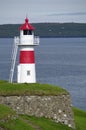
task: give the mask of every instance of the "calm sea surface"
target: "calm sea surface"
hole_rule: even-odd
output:
[[[66,89],[70,92],[72,99],[73,105],[82,109],[86,110],[86,38],[41,38],[40,41],[40,45],[36,47],[35,48],[36,69],[37,78],[37,82],[44,83],[53,84],[59,86],[60,86]],[[11,55],[13,43],[13,39],[9,38],[4,38],[6,39],[0,38],[0,80],[7,80],[9,79],[9,75],[11,63]],[[16,81],[16,67],[15,66],[14,81]],[[19,54],[17,56],[16,66],[18,64],[18,60]]]

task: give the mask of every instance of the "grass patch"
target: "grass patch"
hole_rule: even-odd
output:
[[[69,127],[65,125],[60,123],[56,123],[53,121],[49,119],[43,118],[44,117],[39,118],[32,116],[22,115],[21,117],[26,120],[28,121],[28,120],[32,122],[34,124],[35,124],[41,128],[41,130],[72,130],[72,128],[69,128]]]
[[[75,108],[73,108],[75,120],[76,130],[86,130],[86,111],[82,111],[82,110]]]
[[[15,83],[11,83],[4,81],[0,81],[0,95],[5,96],[13,96],[11,95],[15,96],[30,95],[37,95],[41,96],[46,95],[52,95],[56,96],[62,94],[68,94],[68,92],[64,89],[57,86],[55,86],[47,84],[34,83],[32,84],[25,83],[21,84]]]
[[[2,119],[7,120],[12,117],[16,115],[16,112],[14,111],[10,108],[4,105],[0,104],[0,120],[4,120]]]
[[[4,123],[0,123],[1,128],[3,128],[7,130],[36,130],[29,125],[21,120],[21,119],[18,118],[14,120],[9,120],[9,121]]]

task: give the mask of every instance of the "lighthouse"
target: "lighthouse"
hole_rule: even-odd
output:
[[[18,48],[19,46],[19,63],[17,67],[17,83],[36,83],[36,77],[35,62],[35,56],[34,47],[38,45],[39,45],[39,37],[34,36],[34,32],[35,28],[30,24],[28,18],[26,18],[25,21],[26,22],[22,25],[21,25],[19,29],[20,29],[20,34]]]

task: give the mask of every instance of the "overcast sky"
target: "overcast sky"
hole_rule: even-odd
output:
[[[17,23],[22,23],[27,15],[31,23],[34,22],[66,22],[79,22],[86,23],[86,0],[0,0],[0,24]]]

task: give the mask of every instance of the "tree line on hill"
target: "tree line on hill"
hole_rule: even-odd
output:
[[[42,37],[86,37],[86,23],[33,23],[32,25],[36,28],[35,31],[35,35]],[[11,38],[15,36],[19,36],[19,27],[22,25],[18,24],[3,24],[5,25],[0,25],[0,38]]]

